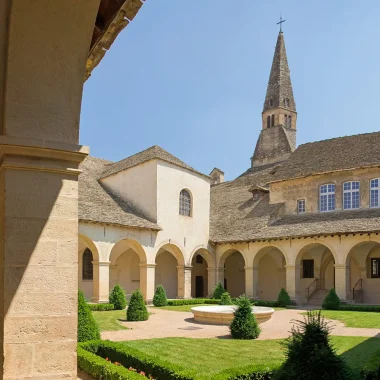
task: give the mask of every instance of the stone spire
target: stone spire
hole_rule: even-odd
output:
[[[294,99],[286,53],[284,37],[281,30],[278,36],[271,70],[265,100],[262,115],[262,128],[252,159],[252,167],[279,162],[287,159],[296,147],[296,122],[297,116],[296,107]]]

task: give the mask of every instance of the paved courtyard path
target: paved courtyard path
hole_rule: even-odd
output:
[[[230,338],[228,326],[207,325],[195,323],[191,312],[187,312],[171,311],[152,307],[148,309],[151,314],[148,321],[140,322],[121,322],[130,330],[125,330],[102,332],[102,338],[117,341],[144,339],[171,337],[212,338]],[[293,320],[302,320],[303,316],[299,314],[307,310],[295,309],[286,309],[275,312],[270,320],[260,324],[262,331],[259,340],[270,339],[288,338]],[[360,328],[352,328],[346,327],[341,321],[331,321],[332,335],[351,336],[380,337],[380,329]]]

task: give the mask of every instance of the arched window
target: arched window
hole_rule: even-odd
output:
[[[291,128],[292,124],[291,116],[289,114],[288,119],[288,127]]]
[[[267,128],[271,127],[270,126],[270,116],[267,116]]]
[[[87,247],[83,254],[82,261],[82,279],[85,280],[93,280],[93,267],[92,260],[93,262],[92,252]]]
[[[182,215],[191,217],[191,198],[190,194],[187,190],[183,189],[180,193],[179,206],[179,214]]]
[[[269,104],[272,108],[273,104],[273,99],[270,99],[269,102]]]
[[[271,118],[271,126],[274,126],[274,115],[272,115]]]
[[[288,125],[288,117],[285,113],[284,118],[284,123],[287,128]]]

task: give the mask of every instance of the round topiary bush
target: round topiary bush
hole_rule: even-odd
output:
[[[329,341],[329,334],[330,330],[328,325],[321,316],[320,312],[309,312],[303,321],[296,321],[292,328],[290,337],[283,343],[286,351],[286,360],[275,376],[275,380],[324,379],[347,380],[356,378],[347,366],[343,359],[337,355],[335,350],[331,345]]]
[[[132,294],[127,310],[126,317],[127,321],[143,321],[148,320],[149,315],[141,292],[137,290]]]
[[[78,337],[78,342],[83,342],[91,340],[96,340],[100,339],[100,333],[99,328],[86,301],[85,300],[84,295],[82,291],[78,291],[78,333],[77,331]]]
[[[213,299],[221,299],[222,294],[226,291],[221,283],[222,282],[217,282],[219,283],[215,286],[213,294]]]
[[[327,295],[323,302],[322,306],[324,309],[331,310],[338,310],[341,304],[341,302],[339,298],[336,293],[334,288],[332,288]]]
[[[116,284],[112,290],[109,297],[109,302],[114,305],[114,309],[117,310],[123,310],[125,309],[127,304],[125,291],[124,290],[119,284]]]
[[[167,306],[168,302],[167,298],[166,293],[163,286],[162,285],[158,285],[153,299],[153,305],[157,307]]]
[[[287,291],[283,288],[281,288],[281,289],[278,296],[278,301],[277,299],[278,306],[284,307],[290,305],[291,305],[291,300],[289,295]]]
[[[250,301],[244,294],[237,299],[237,303],[238,307],[234,314],[234,318],[230,326],[230,331],[233,339],[256,339],[259,335],[261,330],[258,325],[255,317],[252,313],[252,306]]]
[[[219,305],[233,305],[233,302],[229,293],[228,292],[224,292],[221,296]]]

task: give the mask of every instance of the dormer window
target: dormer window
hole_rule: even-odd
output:
[[[181,189],[179,200],[179,214],[182,215],[190,217],[191,215],[192,208],[191,201],[191,197],[189,191],[188,191],[184,189],[182,191]]]

